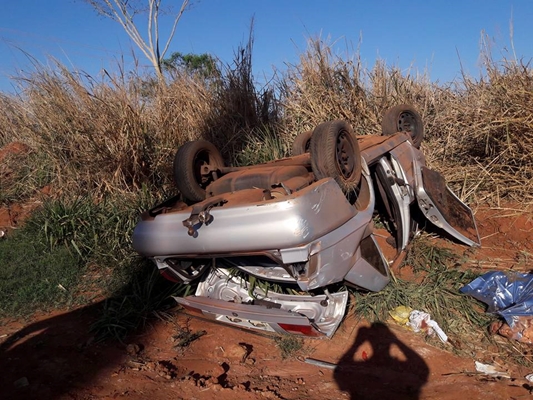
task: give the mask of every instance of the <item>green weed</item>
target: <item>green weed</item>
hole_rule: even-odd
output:
[[[452,334],[461,334],[467,332],[478,331],[485,328],[493,318],[485,314],[482,306],[468,297],[460,293],[459,289],[474,279],[477,275],[471,271],[458,269],[454,264],[458,257],[449,250],[438,247],[432,244],[424,237],[419,237],[413,241],[411,250],[404,264],[410,265],[414,270],[417,281],[407,281],[393,277],[390,282],[382,291],[375,293],[362,293],[354,290],[355,300],[355,313],[372,321],[385,321],[389,316],[388,312],[399,306],[406,306],[428,312],[439,324],[444,330]]]
[[[147,260],[138,258],[129,265],[128,272],[129,280],[113,295],[105,301],[101,315],[90,328],[98,341],[111,339],[120,341],[128,334],[144,326],[147,320],[152,313],[173,302],[170,296],[180,290],[184,285],[175,284],[161,277],[159,273],[152,263]]]
[[[288,156],[289,152],[289,147],[283,140],[281,137],[265,127],[265,128],[257,130],[249,135],[246,141],[246,144],[243,149],[236,156],[235,164],[244,166],[264,163]]]
[[[281,353],[283,359],[294,357],[298,354],[304,350],[304,346],[305,342],[301,337],[294,335],[283,335],[275,338],[276,346],[280,349]]]
[[[44,310],[54,307],[69,305],[76,301],[77,285],[83,269],[83,264],[79,256],[62,246],[50,249],[39,239],[25,231],[21,231],[0,240],[0,303],[0,317],[28,315],[37,310]]]

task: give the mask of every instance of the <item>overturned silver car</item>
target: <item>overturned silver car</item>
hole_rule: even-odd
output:
[[[428,168],[419,147],[423,137],[423,126],[420,116],[412,106],[402,105],[389,109],[384,116],[381,135],[356,136],[347,121],[324,122],[311,131],[300,134],[295,140],[292,157],[250,167],[225,167],[219,152],[211,143],[202,140],[185,143],[177,152],[174,164],[175,179],[182,196],[173,198],[143,213],[133,235],[133,247],[139,253],[153,260],[162,274],[170,280],[198,285],[194,295],[175,299],[184,307],[214,319],[241,327],[281,333],[293,333],[311,336],[332,336],[344,316],[348,297],[346,285],[369,291],[379,291],[388,284],[390,265],[401,262],[411,239],[429,221],[443,232],[470,246],[481,245],[472,211],[452,193],[439,173]],[[387,258],[375,232],[373,220],[378,212],[386,221],[394,253]],[[281,292],[267,289],[271,284],[290,288]]]

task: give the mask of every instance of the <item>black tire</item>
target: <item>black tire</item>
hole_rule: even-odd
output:
[[[318,180],[327,177],[331,177],[335,179],[343,191],[347,193],[356,188],[360,180],[362,168],[360,148],[356,137],[350,124],[345,121],[338,121],[324,122],[316,127],[312,134],[311,141],[311,161],[313,173]]]
[[[411,137],[413,145],[417,148],[419,148],[422,142],[424,135],[424,128],[422,119],[419,113],[412,105],[404,104],[390,108],[385,111],[382,122],[382,135],[391,135],[398,132],[408,132]]]
[[[185,198],[194,202],[203,201],[206,197],[206,188],[214,179],[213,174],[203,175],[201,170],[203,166],[208,166],[212,169],[218,169],[224,166],[223,159],[218,149],[210,142],[203,140],[198,140],[185,143],[178,150],[175,156],[173,165],[174,179],[179,190]]]
[[[312,134],[312,131],[307,131],[302,133],[301,133],[296,136],[293,142],[291,155],[295,156],[310,152],[310,146]]]

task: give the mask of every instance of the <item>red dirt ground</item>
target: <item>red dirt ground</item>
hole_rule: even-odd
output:
[[[357,323],[353,316],[347,317],[331,340],[307,340],[305,356],[339,365],[335,370],[307,363],[301,358],[284,359],[272,338],[190,317],[175,309],[165,318],[152,320],[144,331],[128,338],[127,343],[94,343],[88,332],[89,325],[98,314],[101,304],[97,303],[81,309],[36,316],[29,323],[22,321],[5,321],[0,326],[0,397],[7,399],[205,399],[263,399],[346,399],[350,398],[439,399],[471,398],[479,399],[516,399],[529,397],[531,387],[524,377],[531,372],[501,360],[498,354],[481,354],[479,361],[492,364],[511,375],[511,379],[488,377],[476,372],[473,359],[460,357],[426,343],[425,338],[392,323],[386,325]],[[532,237],[533,222],[531,213],[518,212],[510,207],[497,209],[481,208],[477,210],[477,220],[484,247],[470,254],[470,264],[485,268],[529,270],[529,257],[533,254]],[[183,348],[176,347],[178,332],[205,330],[206,334]],[[5,227],[12,221],[2,219],[0,227]]]
[[[533,388],[524,377],[531,372],[505,361],[497,354],[485,351],[477,361],[492,363],[500,370],[507,371],[512,379],[489,377],[475,372],[474,359],[461,357],[428,344],[424,337],[391,323],[387,325],[358,323],[353,315],[346,318],[331,340],[306,340],[306,348],[301,357],[284,359],[272,338],[187,316],[177,309],[171,310],[165,318],[153,319],[143,331],[129,337],[126,343],[95,343],[87,330],[98,314],[103,304],[97,303],[83,308],[35,316],[29,321],[0,321],[0,399],[7,399],[213,399],[396,399],[514,399],[529,398]],[[475,251],[454,245],[454,249],[466,253],[468,267],[529,271],[533,248],[533,214],[510,207],[504,208],[478,208],[476,217],[483,247]],[[0,229],[11,231],[26,213],[25,206],[0,209]],[[177,347],[176,334],[186,331],[194,332],[205,331],[205,335],[191,342],[188,347]],[[305,356],[337,365],[336,369],[304,363]]]

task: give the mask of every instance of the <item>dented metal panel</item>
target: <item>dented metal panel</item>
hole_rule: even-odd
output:
[[[354,217],[357,213],[333,179],[327,177],[302,190],[278,199],[263,201],[248,202],[241,200],[233,202],[235,195],[230,193],[225,196],[226,204],[210,209],[211,223],[197,227],[197,237],[190,236],[181,222],[189,217],[192,207],[170,213],[157,215],[152,221],[140,221],[134,230],[133,245],[137,252],[147,256],[205,253],[223,254],[236,251],[245,252],[295,247],[308,243],[330,232]]]
[[[417,184],[417,191],[416,191],[419,207],[428,220],[457,239],[470,246],[480,246],[481,243],[474,216],[470,208],[463,203],[447,186],[441,174],[426,167],[421,167],[416,170]]]
[[[263,328],[262,330],[281,332],[278,324],[295,324],[312,326],[323,335],[331,336],[342,320],[348,297],[347,291],[332,294],[315,296],[303,295],[295,296],[271,292],[267,293],[258,287],[251,289],[248,282],[237,277],[233,276],[222,270],[213,270],[204,281],[199,284],[195,295],[184,298],[175,298],[179,303],[192,307],[200,308],[204,311],[213,314],[216,319],[231,323],[247,328]],[[267,323],[261,327],[260,323]]]

